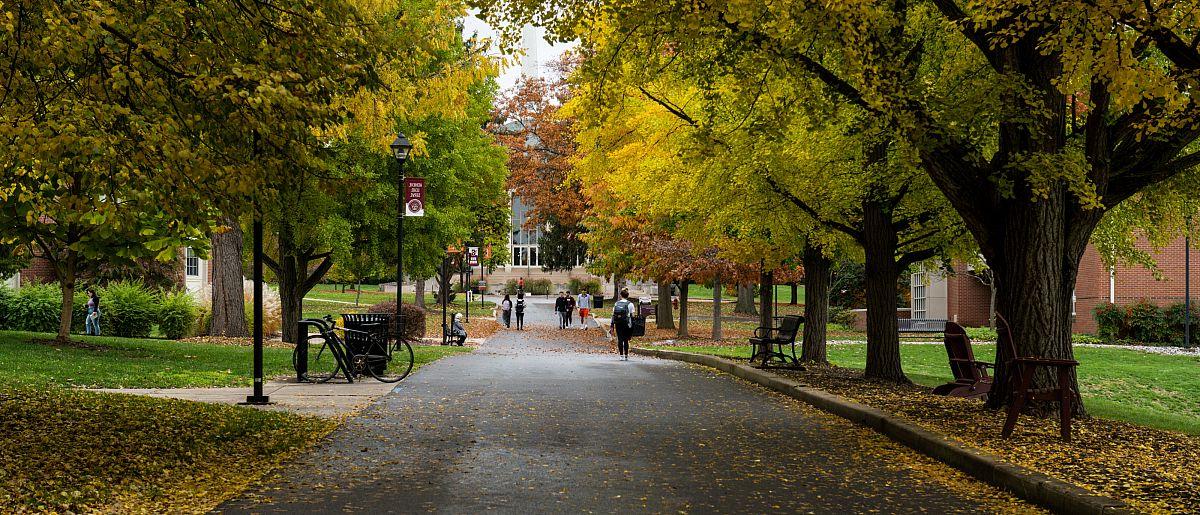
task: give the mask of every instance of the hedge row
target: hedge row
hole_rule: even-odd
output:
[[[195,301],[186,292],[154,291],[137,282],[117,282],[96,289],[101,301],[101,330],[104,335],[127,337],[148,337],[156,324],[166,338],[177,339],[189,336],[196,326],[198,311]],[[26,286],[16,291],[0,287],[0,330],[12,330],[42,332],[57,332],[60,321],[62,294],[60,287],[55,284]],[[72,332],[84,332],[87,295],[83,292],[75,292],[72,313]]]
[[[1161,307],[1146,300],[1142,300],[1128,305],[1103,304],[1095,307],[1094,316],[1098,326],[1098,336],[1110,342],[1131,342],[1156,344],[1181,345],[1184,339],[1185,317],[1185,306],[1181,303]],[[1191,316],[1191,332],[1194,338],[1200,336],[1200,309],[1193,305]]]

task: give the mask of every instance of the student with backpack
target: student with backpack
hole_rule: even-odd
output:
[[[629,293],[627,289],[622,289],[620,293],[621,298],[614,304],[612,319],[610,325],[615,331],[617,335],[618,347],[618,352],[623,360],[628,360],[629,342],[632,336],[632,322],[634,305],[629,299]]]
[[[516,321],[516,326],[517,330],[523,330],[523,321],[525,308],[524,291],[518,291],[515,309]]]

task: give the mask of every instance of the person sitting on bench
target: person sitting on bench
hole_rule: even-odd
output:
[[[453,344],[460,346],[463,346],[467,337],[467,334],[463,325],[462,324],[462,313],[455,313],[453,320],[450,334]]]

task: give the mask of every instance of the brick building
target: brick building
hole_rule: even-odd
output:
[[[1098,329],[1093,314],[1095,307],[1105,303],[1127,305],[1144,299],[1161,306],[1184,302],[1185,266],[1184,239],[1180,238],[1156,252],[1145,243],[1138,245],[1151,254],[1158,266],[1162,279],[1156,279],[1153,273],[1140,265],[1119,265],[1111,270],[1105,266],[1098,251],[1090,244],[1081,260],[1077,279],[1072,312],[1074,316],[1073,331],[1077,333],[1093,333]],[[914,274],[912,280],[912,318],[952,320],[969,327],[988,325],[990,302],[990,288],[967,270],[950,275],[928,272]],[[1191,291],[1193,302],[1200,302],[1200,276],[1196,273],[1200,268],[1193,263]],[[1200,259],[1200,253],[1195,253],[1193,260]]]

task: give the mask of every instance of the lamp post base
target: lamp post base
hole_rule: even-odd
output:
[[[274,403],[269,400],[269,396],[264,395],[260,396],[251,395],[246,397],[246,401],[238,403],[240,405],[270,405]]]

